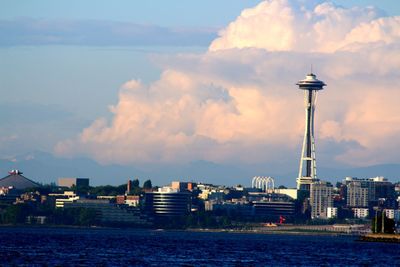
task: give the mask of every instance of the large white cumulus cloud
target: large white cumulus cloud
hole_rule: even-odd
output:
[[[122,86],[117,104],[110,109],[114,117],[110,122],[103,118],[97,120],[76,138],[60,142],[56,148],[57,153],[64,155],[86,154],[104,163],[162,162],[186,162],[196,160],[209,160],[217,162],[270,162],[280,164],[298,155],[303,129],[303,113],[302,92],[296,89],[295,82],[303,78],[312,62],[316,67],[317,75],[329,85],[319,96],[317,112],[317,151],[322,159],[359,165],[389,162],[399,162],[400,136],[400,87],[400,17],[384,17],[382,12],[372,7],[346,9],[329,3],[304,1],[270,0],[261,3],[253,8],[244,10],[237,19],[220,32],[220,36],[212,42],[207,53],[199,55],[184,54],[174,57],[158,58],[165,70],[159,80],[147,85],[143,84],[138,80],[130,80]]]
[[[357,7],[347,9],[338,7],[328,2],[324,3],[308,8],[300,1],[280,0],[263,2],[253,9],[244,10],[240,16],[225,29],[221,32],[221,36],[211,44],[210,49],[213,51],[230,48],[245,48],[249,47],[262,48],[272,51],[328,52],[332,52],[344,47],[351,43],[358,40],[363,41],[365,36],[361,36],[363,29],[359,30],[358,27],[366,29],[372,28],[367,24],[380,16],[382,12],[372,7],[361,8]],[[383,22],[389,30],[393,25]]]

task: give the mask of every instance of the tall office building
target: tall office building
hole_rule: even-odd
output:
[[[343,181],[346,185],[347,189],[347,207],[368,207],[371,201],[376,201],[380,199],[395,199],[394,185],[383,177],[378,177],[365,179],[361,179],[348,177]]]
[[[311,214],[311,218],[314,219],[316,218],[327,219],[328,215],[327,211],[329,207],[333,207],[332,189],[333,189],[332,185],[326,182],[319,181],[311,183],[310,188],[310,198]]]
[[[311,73],[306,76],[306,79],[300,80],[297,84],[300,89],[304,91],[305,117],[305,130],[301,156],[300,163],[299,172],[297,180],[297,189],[300,190],[309,191],[311,183],[318,181],[316,171],[315,141],[314,136],[314,118],[315,108],[316,104],[317,92],[323,89],[326,84],[322,81],[316,79],[316,74]]]
[[[347,185],[347,206],[350,207],[368,207],[369,201],[372,201],[374,198],[374,185],[372,182],[365,180],[356,180],[349,182]]]

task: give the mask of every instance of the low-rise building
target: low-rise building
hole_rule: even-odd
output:
[[[352,209],[353,213],[353,214],[355,218],[359,218],[363,219],[368,218],[369,214],[369,209],[367,208],[354,208]]]
[[[276,189],[274,189],[274,193],[282,194],[286,195],[295,200],[297,199],[297,196],[298,190],[294,188],[295,189],[291,188],[278,189],[280,188]]]
[[[240,202],[224,201],[224,202],[212,200],[208,200],[210,201],[205,201],[205,210],[208,211],[218,212],[218,211],[222,212],[227,215],[235,215],[243,217],[250,217],[254,216],[254,208],[250,203]]]
[[[42,225],[46,223],[47,221],[47,216],[27,216],[26,219],[26,223],[31,224],[38,224]]]
[[[89,185],[89,178],[77,178],[73,177],[75,178],[58,178],[58,185],[61,187],[67,187],[69,188],[74,186],[78,188],[83,187],[88,187]]]
[[[286,219],[290,219],[294,217],[295,213],[295,204],[294,202],[284,201],[267,201],[263,200],[265,201],[255,201],[252,203],[254,208],[254,215],[260,217],[275,221],[278,221],[281,216],[285,217]]]
[[[172,182],[171,183],[171,188],[179,190],[180,192],[187,191],[193,191],[194,187],[196,186],[195,183],[189,182],[174,181]]]
[[[64,204],[67,203],[73,202],[79,199],[80,197],[75,194],[75,192],[71,191],[65,191],[65,192],[61,194],[57,193],[53,193],[49,194],[49,197],[51,197],[55,199],[55,207],[58,208],[64,208]]]
[[[135,207],[139,206],[140,202],[140,196],[134,195],[119,195],[117,196],[116,197],[116,203],[119,204],[126,204],[126,205]]]
[[[78,199],[71,202],[64,202],[64,209],[73,208],[84,208],[96,210],[96,214],[97,220],[101,223],[121,223],[139,225],[148,225],[149,222],[146,216],[141,212],[139,208],[129,207],[125,205],[119,205],[112,203],[106,199]]]

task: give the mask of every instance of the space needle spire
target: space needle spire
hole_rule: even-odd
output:
[[[317,92],[324,89],[322,88],[327,85],[324,82],[317,79],[315,73],[314,75],[312,72],[305,77],[307,78],[296,83],[300,89],[304,91],[305,117],[305,130],[300,162],[299,172],[297,180],[297,189],[302,190],[309,191],[311,183],[317,181],[315,148],[314,129],[314,117],[316,102]]]

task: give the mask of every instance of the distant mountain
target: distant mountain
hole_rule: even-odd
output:
[[[42,152],[35,152],[20,156],[19,156],[14,159],[8,160],[0,160],[0,173],[6,175],[10,169],[19,169],[24,172],[25,176],[35,181],[43,183],[57,182],[59,177],[86,177],[91,178],[91,184],[97,185],[102,184],[120,184],[125,182],[130,177],[143,176],[143,173],[133,167],[128,166],[108,165],[101,165],[94,161],[89,159],[83,158],[68,159],[55,157],[51,154]]]
[[[187,164],[174,165],[152,164],[131,165],[127,166],[117,165],[102,165],[90,159],[84,158],[77,158],[71,159],[55,157],[51,154],[43,152],[36,152],[22,155],[11,159],[4,159],[0,160],[0,178],[7,176],[9,170],[14,169],[18,169],[24,172],[24,175],[34,181],[44,183],[57,182],[58,177],[89,177],[91,185],[103,185],[107,184],[118,185],[126,182],[128,178],[137,178],[143,183],[146,179],[151,179],[154,185],[165,185],[174,180],[202,182],[225,185],[234,185],[241,184],[246,186],[250,186],[252,177],[259,175],[266,175],[274,177],[276,185],[283,185],[294,187],[297,172],[279,172],[271,173],[268,167],[261,165],[256,166],[225,164],[218,164],[206,161],[198,161]],[[345,176],[362,177],[368,177],[383,176],[392,181],[400,181],[400,164],[384,164],[360,168],[338,169],[324,168],[322,167],[318,169],[318,177],[324,180],[334,182],[343,180]]]
[[[125,183],[128,178],[138,178],[142,182],[147,179],[151,179],[155,185],[164,185],[169,183],[173,180],[199,181],[220,184],[234,185],[240,183],[247,183],[248,177],[252,177],[251,171],[246,171],[236,167],[216,164],[204,161],[200,161],[183,165],[148,165],[144,164],[140,166],[102,165],[90,159],[84,158],[76,158],[72,159],[55,157],[51,154],[43,152],[35,152],[18,156],[12,159],[4,159],[0,160],[0,177],[6,176],[9,170],[16,169],[23,171],[25,176],[37,182],[46,183],[57,182],[59,177],[89,177],[92,185],[109,184],[115,185]]]

